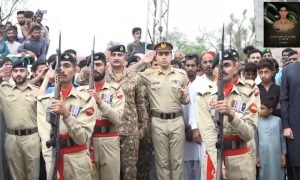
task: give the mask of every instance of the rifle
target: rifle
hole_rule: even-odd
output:
[[[51,125],[50,138],[51,139],[46,142],[47,149],[48,148],[52,147],[52,162],[48,180],[57,180],[57,168],[59,157],[59,149],[60,151],[59,142],[59,137],[60,131],[59,127],[60,123],[60,115],[56,113],[52,112],[51,108],[49,107],[48,106],[47,111],[46,119]],[[61,59],[61,32],[59,35],[59,47],[56,51],[57,57],[56,56],[55,75],[55,84],[54,99],[60,99],[60,94],[61,88],[59,76],[60,76],[60,71],[61,67],[60,63]]]
[[[216,178],[217,180],[221,180],[223,179],[222,170],[223,150],[223,121],[224,115],[217,111],[215,112],[214,121],[216,122],[217,126],[217,141],[216,145],[217,151],[217,171]],[[224,43],[224,25],[223,23],[222,35],[222,39],[221,43],[219,47],[219,53],[218,78],[218,100],[224,100],[224,91],[223,72],[223,63]]]
[[[89,75],[89,89],[94,89],[94,54],[95,40],[95,36],[94,34],[93,42],[93,46],[91,52],[91,57],[89,67],[90,72]]]

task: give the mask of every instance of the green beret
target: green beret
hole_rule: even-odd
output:
[[[112,52],[121,52],[126,53],[126,50],[124,45],[115,45],[111,47],[108,49],[108,50]]]

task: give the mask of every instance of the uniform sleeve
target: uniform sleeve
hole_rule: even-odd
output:
[[[234,119],[230,122],[229,122],[234,129],[238,132],[238,136],[246,142],[250,141],[254,137],[256,126],[257,128],[258,116],[258,110],[260,110],[260,97],[255,95],[255,93],[252,93],[250,96],[246,105],[245,112],[244,111],[242,118],[238,117],[237,113],[235,113]]]
[[[113,94],[112,105],[110,105],[104,102],[103,103],[99,108],[102,114],[100,114],[104,117],[108,118],[114,125],[118,125],[120,122],[121,118],[123,114],[125,103],[125,97],[121,87]]]
[[[213,164],[214,168],[215,169],[216,169],[217,161],[217,150],[215,145],[217,141],[217,133],[215,125],[211,115],[210,108],[209,110],[208,104],[203,96],[197,96],[195,106],[196,104],[196,109],[195,111],[199,129],[201,136],[206,148],[208,154]]]
[[[286,69],[283,69],[282,74],[282,79],[280,99],[281,105],[281,113],[282,125],[283,129],[288,128],[290,128],[289,121],[289,117],[288,113],[289,109],[288,105],[289,97],[289,85],[287,75]]]
[[[146,128],[148,123],[150,119],[146,108],[147,107],[146,104],[146,88],[142,79],[138,74],[137,79],[137,83],[135,91],[136,97],[136,104],[138,116],[138,123],[139,129],[144,128]]]
[[[41,139],[42,152],[45,162],[47,174],[49,173],[51,167],[52,161],[52,147],[48,148],[47,149],[46,142],[50,139],[50,135],[51,125],[46,120],[46,109],[47,109],[45,101],[44,100],[42,101],[37,101],[37,126],[39,135]],[[47,99],[46,101],[48,101]]]
[[[86,144],[88,140],[91,136],[95,125],[96,119],[96,111],[97,106],[95,101],[94,98],[89,97],[83,107],[78,116],[76,117],[70,114],[66,119],[62,119],[68,129],[68,133],[72,138],[76,144]]]
[[[135,64],[134,64],[129,67],[128,66],[128,70],[132,71],[133,72],[140,72],[145,69],[146,69],[149,63],[143,62],[141,59],[140,61]]]

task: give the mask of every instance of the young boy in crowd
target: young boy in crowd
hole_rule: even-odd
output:
[[[278,117],[271,114],[275,106],[275,101],[269,98],[264,98],[261,103],[261,107],[260,116],[258,120],[258,126],[256,139],[257,153],[257,166],[259,169],[259,180],[284,180],[285,176],[284,172],[284,168],[286,164],[286,147],[285,140],[282,133],[283,132],[281,124],[281,119]]]
[[[243,72],[243,75],[246,80],[251,80],[255,81],[255,80],[257,76],[257,65],[254,63],[246,63],[245,66],[245,68]]]

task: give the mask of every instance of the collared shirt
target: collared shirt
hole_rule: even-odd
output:
[[[33,39],[33,37],[31,40],[27,40],[25,41],[19,46],[18,51],[19,53],[23,52],[27,51],[25,50],[32,51],[35,55],[38,60],[39,59],[45,60],[46,58],[46,52],[47,44],[44,38],[37,39]]]
[[[106,80],[110,82],[115,82],[120,84],[125,96],[125,104],[122,118],[121,119],[119,127],[119,134],[126,136],[134,135],[138,135],[138,128],[143,128],[147,127],[147,123],[149,122],[149,116],[146,107],[146,101],[145,97],[146,95],[146,91],[145,86],[140,76],[136,73],[129,71],[125,67],[123,71],[123,75],[121,78],[117,78],[110,67],[106,72]]]
[[[76,144],[81,145],[86,144],[91,136],[93,131],[96,119],[96,115],[95,111],[97,107],[95,100],[88,93],[79,91],[72,87],[71,91],[67,96],[64,102],[65,106],[69,110],[70,114],[67,118],[60,121],[60,127],[59,125],[60,134],[68,134]],[[41,138],[42,150],[46,165],[47,172],[51,171],[50,170],[52,159],[51,160],[52,155],[51,148],[46,148],[46,143],[50,137],[51,124],[46,121],[46,116],[47,108],[51,105],[54,94],[52,93],[42,96],[38,97],[37,110],[37,117],[38,133]]]
[[[20,42],[14,41],[11,43],[10,41],[6,41],[7,47],[8,45],[9,53],[12,54],[18,54],[18,50],[17,52],[19,46],[22,44],[18,43]]]
[[[268,91],[265,88],[262,84],[259,84],[258,86],[261,100],[262,99],[267,98],[272,99],[275,103],[275,108],[279,102],[280,96],[280,86],[277,85],[273,83],[270,87]],[[276,116],[281,117],[281,114],[280,109],[275,109],[274,107],[272,114]]]
[[[159,69],[147,69],[145,72],[141,73],[142,76],[146,85],[149,96],[150,108],[155,111],[167,113],[174,112],[182,111],[182,107],[181,104],[189,104],[189,98],[182,99],[182,94],[181,90],[187,89],[188,79],[185,70],[175,68],[171,68],[170,72],[163,72]]]
[[[195,101],[198,93],[199,93],[203,94],[209,87],[209,85],[213,82],[204,74],[201,76],[197,76],[195,80],[192,82],[191,83],[189,90],[190,100],[189,117],[189,125],[190,125],[192,129],[198,129],[196,114],[195,109],[196,111]]]
[[[34,86],[29,83],[27,85],[23,90],[18,89],[16,86],[9,83],[2,83],[0,86],[0,102],[2,106],[3,112],[5,119],[7,128],[12,129],[26,129],[33,128],[37,126],[37,115],[36,111],[37,101],[36,95],[38,94],[38,87]]]

